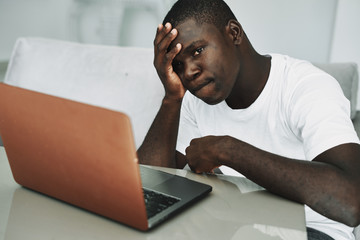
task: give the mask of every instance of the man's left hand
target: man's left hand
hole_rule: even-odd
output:
[[[197,173],[208,172],[213,172],[214,169],[220,166],[224,163],[224,159],[229,151],[231,147],[231,137],[227,136],[205,136],[207,137],[197,138],[192,140],[186,150],[186,158],[189,166],[193,171]]]

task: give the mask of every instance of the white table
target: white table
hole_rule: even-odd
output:
[[[303,205],[295,203],[269,193],[254,183],[244,178],[219,175],[199,175],[188,171],[165,168],[157,168],[165,171],[209,184],[213,187],[213,191],[205,198],[168,221],[149,232],[145,233],[83,210],[73,206],[32,191],[17,185],[13,180],[4,148],[0,146],[0,239],[12,240],[23,239],[31,240],[52,239],[84,239],[88,240],[95,239],[188,239],[239,239],[306,240],[306,234],[304,210]]]

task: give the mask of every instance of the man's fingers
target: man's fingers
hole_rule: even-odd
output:
[[[155,46],[156,50],[157,48],[158,53],[167,53],[169,49],[169,47],[176,37],[178,32],[177,31],[176,29],[172,29],[171,32],[170,32],[164,37],[160,43]]]
[[[154,42],[154,59],[153,63],[160,78],[165,88],[166,94],[168,98],[180,99],[185,95],[185,90],[178,75],[176,73],[173,68],[173,61],[175,57],[181,50],[181,44],[175,44],[174,39],[178,36],[178,32],[175,28],[171,29],[171,24],[167,23],[165,26],[159,25],[156,36]]]
[[[154,44],[155,55],[156,54],[166,54],[170,45],[176,37],[178,33],[176,29],[172,29],[171,31],[166,27],[162,28],[164,29],[159,30],[159,32],[155,39]]]
[[[166,55],[167,62],[171,65],[173,60],[176,56],[181,50],[181,46],[182,47],[180,43],[177,43],[179,44],[175,44],[177,45],[169,51]]]
[[[173,64],[172,66],[173,61],[176,56],[181,50],[182,47],[180,43],[176,44],[172,49],[167,52],[167,49],[170,44],[175,38],[177,34],[177,33],[176,29],[173,29],[171,34],[170,32],[157,47],[159,48],[155,51],[154,65],[159,67],[160,66],[164,66],[163,70],[165,70],[166,71],[162,73],[168,74],[172,74],[173,72]]]
[[[155,38],[154,39],[154,46],[155,46],[160,43],[160,42],[164,37],[170,30],[171,29],[171,25],[168,23],[166,24],[165,25],[165,26],[161,24],[159,24],[157,29]]]
[[[192,165],[188,164],[188,165],[192,172],[195,172],[195,169]]]
[[[214,155],[210,154],[209,156],[208,146],[204,145],[204,139],[206,138],[200,138],[196,139],[192,139],[189,146],[185,149],[185,156],[189,166],[192,171],[196,173],[214,173],[214,169],[218,168],[218,167],[222,165],[218,163],[217,160]]]

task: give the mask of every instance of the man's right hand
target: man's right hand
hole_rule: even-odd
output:
[[[168,23],[164,26],[161,24],[158,26],[156,36],[154,40],[154,65],[161,80],[164,86],[165,90],[165,99],[174,100],[178,101],[182,99],[186,91],[179,77],[176,73],[173,68],[172,63],[177,54],[181,51],[181,47],[182,47],[180,43],[176,44],[173,48],[168,51],[169,46],[174,40],[177,37],[178,33],[176,29],[172,27],[170,23]]]

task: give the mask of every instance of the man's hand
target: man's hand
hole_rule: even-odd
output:
[[[164,26],[161,24],[158,26],[156,36],[154,40],[154,65],[161,80],[164,86],[166,94],[165,98],[173,100],[181,100],[185,94],[185,90],[178,75],[174,72],[172,64],[174,58],[180,51],[182,46],[178,43],[173,48],[168,51],[170,45],[174,40],[178,34],[177,30],[174,28],[172,29],[171,25],[172,24],[168,23]]]
[[[154,42],[154,65],[165,89],[165,96],[158,112],[142,144],[137,151],[140,162],[142,164],[154,165],[166,167],[184,167],[186,163],[185,159],[180,156],[178,161],[176,150],[176,143],[178,131],[181,106],[183,97],[186,91],[179,77],[174,71],[172,64],[175,57],[180,52],[182,47],[181,44],[177,44],[170,49],[170,45],[173,46],[174,39],[179,35],[176,29],[172,29],[171,24],[168,23],[164,26],[159,24]]]
[[[230,149],[232,145],[232,138],[227,136],[208,136],[200,138],[194,139],[190,142],[190,146],[186,150],[186,159],[190,168],[197,173],[208,172],[212,172],[216,168],[224,164],[226,158],[227,158],[226,154],[230,152]]]

